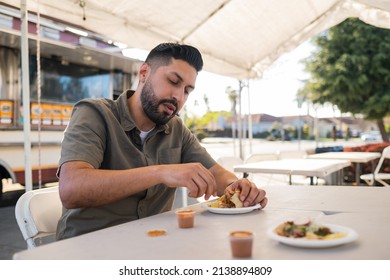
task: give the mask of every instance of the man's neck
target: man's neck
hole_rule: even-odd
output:
[[[128,99],[127,103],[129,108],[129,112],[137,128],[142,131],[148,131],[154,128],[156,124],[152,122],[145,114],[142,108],[141,102],[138,94],[136,92]]]

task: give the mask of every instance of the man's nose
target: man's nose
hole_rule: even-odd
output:
[[[179,103],[183,101],[185,96],[185,89],[180,87],[178,88],[176,88],[172,93],[172,98],[176,100]]]

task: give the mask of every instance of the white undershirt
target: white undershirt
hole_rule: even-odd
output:
[[[140,130],[140,135],[139,135],[141,139],[142,143],[143,144],[145,140],[148,135],[154,128],[154,127],[148,131],[144,131]]]

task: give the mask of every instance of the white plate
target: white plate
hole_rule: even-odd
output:
[[[332,247],[341,245],[352,242],[358,239],[358,234],[352,229],[345,227],[337,225],[329,224],[323,224],[323,226],[329,227],[333,233],[347,233],[344,237],[334,239],[318,240],[312,240],[304,238],[291,238],[278,235],[274,231],[276,226],[268,230],[268,234],[271,238],[284,244],[297,247],[312,248],[321,248]]]
[[[250,212],[256,209],[260,209],[261,208],[260,204],[256,204],[256,205],[248,207],[236,208],[220,208],[210,207],[207,205],[205,205],[206,209],[210,212],[218,214],[241,214]]]

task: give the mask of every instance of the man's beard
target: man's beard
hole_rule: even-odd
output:
[[[178,106],[176,99],[163,99],[159,100],[157,99],[153,88],[149,81],[147,80],[141,92],[141,102],[143,110],[149,119],[157,125],[164,125],[177,114]],[[165,112],[159,112],[159,105],[164,103],[169,103],[175,106],[175,111],[170,116]]]

